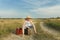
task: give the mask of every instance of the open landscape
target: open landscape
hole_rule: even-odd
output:
[[[0,0],[0,40],[60,40],[60,0]],[[33,33],[30,29],[31,27],[32,29],[31,25],[32,27],[31,23],[34,24],[33,27],[35,24],[34,31]],[[23,37],[22,32],[22,25],[23,27],[24,28],[23,32],[24,30],[24,35],[25,33],[28,34],[30,35],[25,35]],[[23,25],[24,21],[25,23],[24,27]],[[33,22],[29,22],[31,21],[31,18]],[[36,30],[35,32],[35,28],[36,26]]]
[[[59,25],[60,23],[59,23],[59,20],[55,21],[54,20],[51,21],[51,20],[42,20],[43,19],[37,18],[37,19],[32,19],[36,27],[37,31],[37,34],[32,35],[32,37],[31,37],[28,35],[28,36],[25,36],[25,38],[22,37],[21,35],[16,35],[16,28],[22,28],[22,24],[23,24],[24,20],[23,18],[2,18],[0,19],[0,40],[60,40],[60,39],[56,38],[55,35],[52,34],[52,33],[49,33],[49,30],[48,31],[47,30],[45,31],[45,28],[42,27],[42,23],[41,22],[44,22],[45,25],[44,26],[46,25],[47,26],[49,27],[50,30],[50,26],[53,30],[51,30],[52,32],[53,30],[60,31],[59,29],[60,28],[60,25]],[[57,22],[56,24],[55,22]],[[59,35],[56,35],[59,36]],[[52,22],[53,21],[53,22]],[[50,22],[51,22],[51,23]],[[47,28],[48,29],[48,28]],[[58,30],[57,30],[58,29]],[[60,38],[60,37],[59,38]],[[29,39],[30,38],[30,39]]]

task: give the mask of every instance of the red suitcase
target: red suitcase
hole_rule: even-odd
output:
[[[19,34],[22,34],[22,28],[19,28]]]
[[[22,34],[22,28],[16,28],[16,34],[18,35]]]
[[[19,35],[19,28],[16,28],[16,34]]]

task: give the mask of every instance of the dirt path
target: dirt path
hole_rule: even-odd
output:
[[[48,27],[44,25],[44,22],[40,22],[40,25],[42,30],[51,34],[57,39],[60,40],[60,32]]]
[[[32,36],[27,36],[25,35],[23,39],[23,36],[20,35],[19,37],[19,35],[11,34],[7,37],[4,37],[3,40],[33,40]]]

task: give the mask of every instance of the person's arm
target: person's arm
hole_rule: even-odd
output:
[[[23,28],[23,34],[24,36],[24,32],[25,22],[23,24],[22,30]]]
[[[32,24],[34,29],[35,33],[37,33],[34,23],[31,21]]]

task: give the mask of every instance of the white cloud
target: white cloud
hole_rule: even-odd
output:
[[[0,10],[0,17],[5,17],[3,18],[8,17],[15,17],[17,15],[17,11],[15,10]]]
[[[39,6],[50,3],[52,0],[42,0],[44,1],[38,0],[22,0],[25,2],[29,4],[36,5],[34,6]]]
[[[43,15],[45,17],[53,17],[60,16],[60,5],[57,5],[55,6],[43,8],[39,8],[31,10],[31,12],[34,12],[40,15]]]
[[[30,13],[26,13],[19,11],[21,10],[17,11],[19,10],[9,9],[10,10],[5,9],[7,10],[0,10],[0,17],[3,18],[23,18],[29,15],[32,15]],[[23,13],[24,13],[24,14],[23,15]]]

